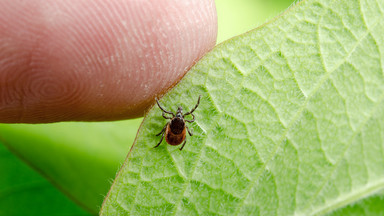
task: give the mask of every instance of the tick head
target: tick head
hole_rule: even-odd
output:
[[[178,118],[182,118],[182,107],[179,106],[177,111],[176,116]]]

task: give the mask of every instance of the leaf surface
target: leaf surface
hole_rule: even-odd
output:
[[[382,66],[384,62],[384,0],[349,1],[307,0],[299,3],[281,16],[255,30],[221,44],[197,63],[175,88],[170,91],[160,102],[169,110],[176,111],[178,105],[189,111],[195,104],[199,94],[203,96],[200,105],[195,112],[196,122],[189,125],[194,131],[194,135],[188,138],[183,151],[178,150],[179,146],[169,146],[164,143],[153,150],[160,138],[155,136],[166,123],[156,105],[146,116],[128,158],[116,179],[102,208],[101,215],[147,215],[151,214],[166,215],[316,215],[331,214],[340,211],[350,214],[357,213],[352,204],[374,208],[364,213],[374,212],[384,214],[383,202],[384,174],[384,75]]]
[[[1,175],[0,182],[0,215],[4,216],[25,215],[50,215],[54,216],[65,215],[70,216],[72,215],[81,216],[91,215],[73,202],[45,179],[25,164],[18,158],[5,148],[5,147],[0,141],[0,171]]]
[[[17,156],[21,158],[59,189],[78,203],[93,213],[97,213],[106,194],[117,171],[121,165],[133,142],[135,131],[141,119],[125,121],[93,123],[70,122],[62,123],[32,125],[30,124],[0,124],[0,140],[6,146]]]

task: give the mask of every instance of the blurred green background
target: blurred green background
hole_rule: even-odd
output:
[[[296,1],[290,0],[221,0],[215,0],[216,5],[218,20],[218,35],[217,42],[220,43],[237,35],[239,35],[256,28],[267,21],[286,10],[286,9]]]
[[[123,162],[133,142],[142,119],[112,122],[90,123],[62,123],[35,125],[17,124],[0,124],[0,215],[88,215],[97,213],[116,173]],[[270,1],[260,0],[217,0],[216,5],[218,17],[218,43],[253,29],[279,14],[292,4],[294,0],[274,0]]]

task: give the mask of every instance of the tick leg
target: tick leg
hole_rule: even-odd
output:
[[[192,114],[193,119],[191,120],[183,119],[186,121],[190,123],[194,122],[195,121],[195,117],[194,114],[190,113],[191,116]]]
[[[185,146],[187,137],[186,137],[180,149],[179,148],[180,152],[184,147]]]
[[[198,101],[194,108],[190,111],[184,114],[184,116],[187,115],[192,114],[198,106],[200,102],[201,95],[199,95]]]
[[[158,136],[164,132],[168,124],[168,122],[163,128],[161,132],[155,135]]]
[[[176,115],[172,112],[165,110],[160,104],[157,98],[155,98],[155,99],[157,103],[157,104],[162,111],[168,114],[171,114],[174,118],[175,116]],[[165,119],[164,115],[163,116]]]
[[[162,134],[162,136],[160,140],[160,141],[154,148],[158,147],[161,143],[164,137],[166,127],[168,126],[168,122],[164,127],[161,132],[156,135],[156,136],[160,136],[158,135]]]
[[[163,118],[168,119],[172,119],[174,117],[169,117],[165,116],[165,112],[162,113]]]
[[[152,148],[154,148],[158,147],[161,143],[164,137],[164,134],[166,133],[163,133],[159,143],[154,147]]]
[[[193,136],[193,131],[190,131],[188,127],[186,126],[185,126],[190,136]]]

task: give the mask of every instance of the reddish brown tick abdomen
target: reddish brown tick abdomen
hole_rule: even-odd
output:
[[[171,145],[178,145],[182,143],[185,139],[186,135],[186,128],[183,129],[182,133],[178,134],[174,134],[171,130],[170,125],[169,123],[166,129],[166,133],[165,131],[166,136],[165,138],[167,143]]]

